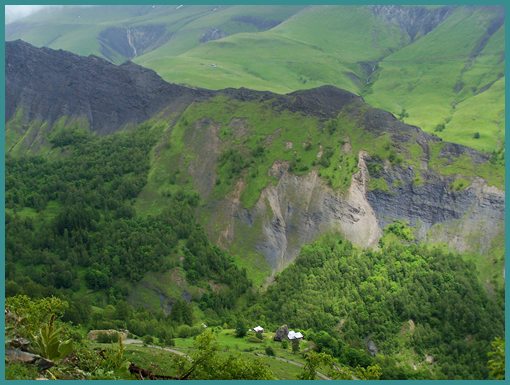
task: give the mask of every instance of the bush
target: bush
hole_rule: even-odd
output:
[[[102,332],[97,334],[97,342],[100,343],[115,343],[119,341],[119,333],[115,332]]]
[[[473,135],[474,140],[475,139],[479,139],[480,138],[480,134],[479,132],[475,132]]]
[[[190,336],[195,336],[200,334],[205,329],[201,326],[192,326],[190,330]]]
[[[262,340],[261,340],[255,336],[251,335],[253,336],[248,336],[246,339],[247,342],[258,343],[262,343]]]
[[[191,336],[191,327],[187,325],[180,325],[177,332],[179,338],[186,338]]]
[[[235,335],[237,338],[241,338],[245,336],[246,336],[248,330],[243,321],[238,321],[235,331]]]
[[[265,353],[269,356],[275,356],[275,353],[272,347],[271,346],[267,346],[265,349]]]
[[[446,124],[442,123],[437,125],[436,126],[434,129],[435,132],[441,132],[445,129],[445,125]]]
[[[285,340],[285,339],[281,341],[281,345],[282,349],[288,349],[288,340]]]
[[[154,338],[152,336],[148,335],[147,335],[145,336],[144,336],[142,340],[143,340],[143,344],[146,345],[150,345],[154,343]]]
[[[298,339],[293,339],[292,342],[292,352],[295,353],[299,352],[300,348],[300,340]]]
[[[35,365],[26,364],[20,363],[12,363],[6,365],[5,370],[5,380],[33,380],[40,376]]]

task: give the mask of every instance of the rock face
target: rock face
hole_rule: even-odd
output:
[[[5,356],[6,361],[11,363],[15,363],[32,364],[37,365],[38,369],[42,371],[51,368],[55,364],[50,360],[46,359],[38,355],[19,350],[20,349],[12,349],[8,348],[10,349],[6,349]]]
[[[374,341],[370,339],[367,343],[367,348],[371,356],[376,356],[378,352],[378,349]]]
[[[199,40],[201,43],[205,43],[209,41],[216,40],[220,39],[227,36],[227,34],[223,31],[217,28],[212,28],[203,33],[203,34]]]
[[[364,153],[359,153],[359,172],[353,175],[351,186],[346,196],[341,195],[330,188],[323,182],[315,171],[305,176],[297,176],[287,171],[289,167],[285,163],[273,166],[272,171],[279,175],[279,180],[277,186],[268,186],[262,193],[255,207],[247,213],[249,218],[262,220],[262,235],[256,246],[257,250],[264,255],[273,269],[279,271],[286,267],[298,253],[302,245],[313,241],[321,234],[334,231],[341,233],[356,244],[368,246],[375,246],[381,234],[377,219],[364,194],[367,182],[366,175],[366,167],[364,163]]]
[[[277,329],[274,336],[274,340],[277,341],[282,341],[287,338],[289,331],[288,327],[287,325],[283,325]]]
[[[409,35],[411,41],[418,37],[426,34],[432,30],[444,20],[447,18],[454,8],[453,6],[449,7],[443,7],[432,9],[417,6],[415,7],[391,5],[379,5],[370,7],[375,15],[397,25]]]
[[[56,51],[46,48],[37,48],[19,40],[6,43],[6,122],[12,117],[18,108],[22,108],[27,120],[32,121],[38,119],[52,123],[62,116],[84,117],[88,122],[92,130],[102,134],[111,133],[129,123],[140,123],[150,118],[165,108],[179,112],[194,100],[210,95],[208,91],[191,89],[166,83],[154,72],[129,62],[117,67],[103,59],[93,56],[83,57],[60,50]]]

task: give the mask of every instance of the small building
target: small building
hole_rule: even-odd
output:
[[[254,331],[257,333],[262,333],[264,332],[264,328],[263,328],[260,326],[255,326],[257,327],[253,328],[253,332]]]
[[[292,330],[290,330],[287,336],[288,339],[290,340],[299,339],[303,339],[304,336],[303,335],[301,332],[296,332]]]

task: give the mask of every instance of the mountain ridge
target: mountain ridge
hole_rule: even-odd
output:
[[[177,185],[201,193],[203,222],[211,238],[226,247],[241,253],[246,250],[264,256],[272,271],[279,271],[296,257],[302,245],[327,232],[339,232],[356,244],[376,246],[384,227],[395,221],[403,220],[417,227],[417,239],[446,242],[456,249],[488,255],[494,240],[500,235],[504,202],[501,178],[491,168],[491,156],[461,145],[444,142],[439,138],[400,121],[390,113],[368,106],[361,97],[332,86],[323,86],[282,95],[246,89],[204,90],[168,84],[152,71],[131,63],[116,66],[101,59],[78,56],[45,48],[38,49],[21,42],[8,42],[7,46],[8,122],[7,138],[16,134],[25,140],[32,116],[50,116],[53,123],[64,117],[71,121],[81,118],[83,104],[103,111],[123,99],[114,109],[123,120],[101,119],[101,113],[84,116],[93,132],[107,134],[154,118],[169,126],[160,138],[146,185],[136,200],[137,211],[150,213],[149,207],[165,206],[165,190],[175,191]],[[76,102],[76,109],[63,111],[60,107],[68,103],[67,94],[51,94],[47,87],[40,88],[33,78],[54,79],[57,91],[74,80],[73,89],[92,90]],[[51,142],[52,123],[30,135],[46,145]],[[33,71],[25,71],[25,67],[16,64],[24,55],[31,55]],[[177,174],[187,169],[191,179],[179,176],[176,184],[168,184],[168,175]],[[25,114],[25,126],[17,124],[16,109]],[[30,105],[30,94],[22,90],[29,83],[33,93],[38,94]],[[296,197],[308,190],[310,198],[303,203]],[[449,241],[443,234],[456,230],[458,235]],[[476,227],[491,222],[482,235]],[[83,72],[100,75],[91,77],[73,76]],[[243,262],[252,265],[257,258],[252,255]],[[103,78],[109,78],[109,87],[103,87]],[[48,98],[53,100],[52,105],[39,102]],[[18,148],[35,148],[28,142]],[[73,62],[75,72],[66,68]],[[151,102],[149,110],[143,104]],[[55,75],[70,74],[59,78]]]

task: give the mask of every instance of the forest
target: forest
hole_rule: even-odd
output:
[[[301,332],[314,344],[317,355],[306,355],[309,374],[303,373],[301,378],[312,378],[316,366],[356,368],[358,375],[375,372],[380,379],[467,378],[478,379],[492,377],[487,362],[492,343],[504,335],[504,297],[501,288],[489,295],[479,282],[475,265],[459,255],[438,247],[421,245],[414,240],[413,229],[400,221],[387,227],[377,249],[359,249],[336,234],[329,234],[303,248],[295,263],[274,277],[274,282],[262,293],[255,288],[244,270],[236,266],[232,255],[211,243],[195,216],[200,199],[197,193],[183,189],[169,194],[169,203],[161,214],[143,217],[136,214],[132,204],[147,180],[150,155],[161,127],[147,122],[134,130],[99,137],[76,129],[64,130],[53,138],[54,153],[43,156],[8,157],[6,161],[6,296],[12,310],[42,306],[46,309],[38,320],[31,322],[31,333],[42,327],[50,328],[58,322],[61,334],[80,342],[86,329],[127,329],[131,334],[172,347],[176,338],[197,338],[198,350],[210,351],[214,338],[203,335],[202,324],[235,328],[241,323],[263,324],[272,331],[285,324]],[[130,302],[130,289],[148,273],[181,268],[189,285],[198,288],[199,296],[172,298],[171,311],[155,310]],[[247,369],[235,378],[272,378],[269,371],[251,372]],[[411,362],[423,361],[424,356],[435,364],[412,367]],[[206,378],[209,369],[196,370],[196,378]],[[18,335],[29,336],[23,325],[16,325]],[[77,354],[89,354],[85,344]],[[230,365],[220,360],[213,365],[224,367]],[[98,378],[119,378],[103,375],[97,374]]]

